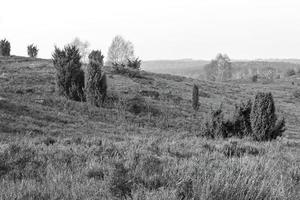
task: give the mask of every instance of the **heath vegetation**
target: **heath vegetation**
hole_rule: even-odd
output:
[[[240,82],[233,80],[234,65],[228,56],[220,54],[204,68],[208,81],[165,74],[157,74],[141,70],[143,66],[140,59],[135,57],[132,43],[117,35],[110,46],[106,63],[101,50],[94,50],[85,55],[77,45],[68,45],[61,49],[55,47],[51,60],[20,57],[0,57],[0,199],[40,199],[44,200],[65,199],[82,199],[187,200],[191,199],[208,200],[274,199],[287,200],[299,199],[300,175],[299,145],[300,121],[300,101],[296,92],[298,74],[282,79],[276,79],[265,85],[259,80],[263,73],[267,77],[273,75],[273,70],[249,72],[248,82]],[[249,79],[257,74],[258,80]]]

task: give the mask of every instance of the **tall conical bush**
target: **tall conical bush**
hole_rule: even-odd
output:
[[[87,101],[91,104],[96,106],[100,106],[104,102],[106,95],[107,85],[106,76],[101,70],[103,66],[103,61],[104,57],[101,52],[101,51],[96,50],[98,51],[93,51],[89,54],[88,59],[89,57],[89,63],[87,69],[87,75],[88,73],[86,88],[87,97]]]
[[[250,114],[250,118],[253,137],[256,140],[261,141],[274,139],[279,136],[284,132],[285,123],[284,119],[277,120],[277,117],[275,111],[275,106],[272,94],[270,93],[266,93],[260,92],[256,94],[252,107],[251,113]]]
[[[193,108],[195,111],[199,109],[199,89],[197,85],[195,83],[193,87],[192,103]]]
[[[81,57],[79,51],[77,47],[70,45],[72,46],[66,46],[62,50],[56,47],[54,52],[52,56],[52,60],[56,71],[56,78],[58,90],[58,93],[72,100],[81,101],[85,101],[84,88],[84,73],[80,66],[82,65],[80,61]]]

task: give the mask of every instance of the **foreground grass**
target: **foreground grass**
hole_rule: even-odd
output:
[[[167,135],[144,138],[125,138],[115,141],[95,137],[91,138],[66,138],[61,140],[52,138],[36,138],[35,140],[23,139],[13,144],[2,144],[0,156],[0,189],[1,199],[120,199],[128,197],[135,199],[240,199],[297,199],[300,178],[299,153],[292,142],[284,140],[265,143],[256,143],[244,140],[233,139],[229,141],[219,140],[215,141],[194,137],[189,137],[183,134],[175,136]]]

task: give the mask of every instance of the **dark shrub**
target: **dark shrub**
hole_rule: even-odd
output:
[[[47,138],[43,140],[43,143],[48,146],[51,145],[55,144],[57,142],[56,139],[55,139],[51,137],[47,137]]]
[[[253,105],[249,99],[246,103],[243,102],[235,106],[235,110],[230,117],[225,119],[223,112],[221,107],[216,110],[211,110],[211,112],[206,118],[206,120],[201,127],[202,129],[200,135],[205,136],[211,138],[224,137],[222,138],[231,137],[237,137],[241,138],[246,137],[251,137],[255,140],[262,141],[275,139],[280,136],[282,136],[282,134],[285,130],[285,122],[284,118],[277,119],[277,115],[275,113],[275,107],[272,95],[271,93],[258,93],[255,98]]]
[[[104,56],[102,55],[101,51],[97,50],[93,50],[93,52],[92,50],[88,57],[89,58],[89,62],[93,64],[97,64],[101,68],[103,65]]]
[[[53,63],[56,70],[57,85],[59,94],[64,96],[72,100],[81,101],[85,101],[84,90],[84,73],[81,67],[81,63],[80,61],[81,57],[78,48],[74,46],[67,46],[61,50],[55,46],[55,50],[52,56]]]
[[[147,110],[147,103],[145,99],[141,96],[139,95],[137,95],[132,98],[126,100],[126,110],[136,115],[141,113],[143,112],[147,112],[148,108]]]
[[[104,56],[101,53],[101,51],[92,51],[89,56],[89,63],[87,69],[88,78],[86,88],[87,95],[86,93],[87,101],[91,104],[97,106],[98,106],[102,105],[105,99],[107,91],[107,86],[106,75],[102,74],[101,70],[103,65],[103,60]]]
[[[228,136],[228,132],[227,128],[228,124],[226,123],[229,123],[224,120],[224,115],[222,110],[222,106],[219,107],[219,108],[215,110],[211,109],[211,110],[202,126],[200,127],[202,128],[201,133],[203,136],[211,138],[218,138],[220,137],[225,138]]]
[[[283,133],[286,129],[285,122],[285,118],[281,117],[282,118],[278,118],[276,122],[274,127],[273,127],[270,135],[270,139],[276,139],[277,137],[281,137]]]
[[[132,60],[128,59],[127,64],[128,67],[134,69],[140,70],[141,62],[142,61],[138,58]]]
[[[236,136],[241,138],[246,136],[250,136],[252,133],[251,127],[250,116],[252,105],[251,99],[250,101],[249,99],[246,103],[242,102],[238,105],[235,105],[235,110],[233,113],[233,115],[231,121],[231,132],[232,136]]]
[[[258,75],[253,75],[251,78],[252,83],[253,82],[257,82],[258,78]]]
[[[11,49],[10,42],[5,39],[4,39],[0,41],[0,55],[3,56],[10,56],[10,51]]]
[[[300,90],[298,89],[297,89],[293,91],[292,95],[296,98],[300,99]]]
[[[115,74],[119,74],[127,76],[131,78],[143,78],[143,75],[142,77],[139,69],[137,69],[126,67],[126,65],[124,64],[113,63],[113,73]]]
[[[293,69],[288,69],[285,74],[286,77],[290,77],[291,76],[296,75],[296,71]]]
[[[256,94],[252,107],[252,110],[250,116],[253,139],[260,141],[275,139],[278,135],[279,136],[284,132],[284,128],[285,124],[284,119],[280,120],[279,119],[277,123],[277,117],[275,113],[275,106],[272,94],[270,93],[264,93],[260,92]]]
[[[36,58],[38,53],[37,45],[36,47],[34,44],[30,44],[32,45],[27,46],[27,52],[29,57]]]
[[[195,111],[199,109],[199,90],[198,86],[194,84],[193,88],[192,103],[193,108]]]

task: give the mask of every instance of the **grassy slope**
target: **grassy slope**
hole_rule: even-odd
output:
[[[207,64],[209,63],[209,61],[201,60],[184,59],[180,60],[164,60],[144,61],[142,64],[142,69],[156,73],[166,73],[174,75],[181,75],[189,77],[198,78],[200,78],[203,71],[203,67]]]
[[[125,111],[121,103],[109,108],[97,108],[88,106],[84,103],[69,101],[56,95],[55,88],[54,69],[50,61],[17,58],[18,62],[0,60],[0,124],[0,157],[7,165],[0,167],[0,177],[5,178],[0,185],[0,192],[2,199],[34,197],[48,199],[62,198],[67,199],[111,199],[115,191],[112,191],[114,168],[112,163],[122,160],[129,169],[136,185],[131,187],[133,198],[152,199],[174,199],[183,179],[192,179],[194,195],[200,199],[236,199],[259,199],[263,198],[284,199],[297,199],[300,173],[299,167],[300,115],[300,101],[290,95],[297,86],[291,84],[291,79],[279,80],[272,84],[252,83],[213,83],[175,76],[142,72],[146,79],[131,79],[123,76],[110,74],[108,69],[109,92],[120,97],[132,96],[140,90],[157,90],[160,94],[159,100],[147,98],[148,105],[162,112],[157,116],[146,114],[137,117]],[[227,149],[232,143],[226,139],[213,141],[197,137],[202,117],[212,106],[216,107],[222,102],[227,111],[233,110],[234,103],[253,96],[258,90],[269,91],[273,93],[278,110],[283,113],[287,120],[287,130],[282,140],[273,142],[261,143],[235,139],[241,148],[251,147],[257,150],[258,154],[249,152],[245,155],[228,158]],[[209,97],[200,97],[201,105],[199,113],[195,114],[191,107],[191,92],[193,83],[198,84],[201,91],[207,93]],[[100,170],[104,177],[98,180],[97,176],[87,175],[94,171]],[[47,146],[49,137],[53,138],[56,144]],[[34,156],[25,154],[29,150],[35,152]],[[16,144],[20,149],[15,150],[11,144]],[[23,170],[21,178],[15,176]],[[300,82],[297,77],[293,77],[295,82]],[[20,157],[29,158],[20,161]],[[41,163],[36,166],[31,163]],[[40,181],[37,177],[44,177]],[[149,170],[145,172],[147,165]],[[10,154],[9,158],[4,156]]]

